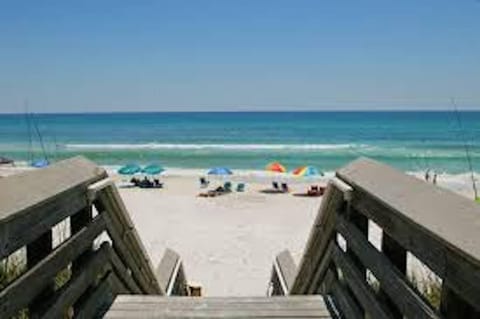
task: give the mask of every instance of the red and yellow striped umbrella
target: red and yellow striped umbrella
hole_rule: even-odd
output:
[[[278,162],[275,162],[271,163],[266,166],[266,170],[271,172],[284,173],[287,171],[285,167],[281,164]]]
[[[306,177],[319,176],[323,176],[323,173],[319,171],[314,167],[310,166],[301,166],[292,171],[292,174],[296,176]]]

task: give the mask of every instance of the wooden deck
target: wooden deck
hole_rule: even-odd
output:
[[[104,318],[128,318],[174,319],[187,318],[332,318],[321,296],[260,297],[208,297],[204,298],[192,297],[172,297],[166,298],[158,296],[141,296],[119,295]]]

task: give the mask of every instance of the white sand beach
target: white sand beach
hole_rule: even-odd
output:
[[[203,190],[199,187],[198,179],[202,172],[197,170],[177,170],[161,178],[165,185],[165,189],[155,189],[121,188],[120,192],[154,264],[158,263],[166,247],[170,247],[179,253],[183,259],[188,279],[201,284],[206,295],[219,296],[265,295],[274,256],[285,248],[290,250],[298,265],[310,230],[321,203],[321,197],[301,197],[293,194],[304,192],[313,181],[297,180],[288,179],[292,191],[288,194],[265,194],[260,191],[270,187],[269,183],[273,177],[266,177],[256,172],[243,171],[232,176],[229,180],[247,182],[246,192],[241,193],[235,192],[215,198],[201,198],[196,195]],[[467,175],[439,177],[439,185],[469,196],[471,186]],[[370,227],[370,238],[375,242],[380,242],[380,232],[374,227]],[[220,184],[222,179],[211,181],[210,189]],[[327,183],[327,178],[317,182],[324,185]],[[422,174],[415,174],[421,179]]]

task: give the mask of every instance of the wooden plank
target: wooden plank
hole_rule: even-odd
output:
[[[188,289],[187,285],[187,281],[182,261],[177,264],[178,270],[176,270],[175,281],[172,282],[172,287],[170,291],[169,289],[169,296],[188,296],[190,292]]]
[[[368,219],[363,215],[354,209],[355,208],[350,207],[348,211],[347,211],[342,215],[346,215],[351,224],[355,226],[358,231],[362,234],[362,239],[367,240],[368,238],[368,231],[369,227],[368,224]],[[349,240],[347,244],[346,254],[350,257],[358,271],[361,273],[363,278],[366,279],[366,268],[365,266],[354,251],[352,251]]]
[[[0,258],[4,257],[35,239],[64,218],[78,211],[86,205],[86,197],[80,195],[85,193],[87,185],[106,176],[106,172],[91,162],[81,157],[77,157],[59,162],[49,167],[43,169],[17,174],[0,179]]]
[[[129,293],[136,294],[141,294],[142,292],[138,285],[131,276],[128,270],[124,265],[112,247],[108,246],[108,252],[109,260],[117,277],[119,278],[128,289]]]
[[[178,271],[180,260],[180,256],[175,252],[171,249],[167,248],[156,270],[156,274],[157,280],[160,286],[164,292],[168,295],[173,287],[173,283],[176,278],[176,271]]]
[[[398,271],[404,275],[406,275],[407,269],[407,252],[404,247],[399,244],[396,240],[387,233],[383,233],[381,245],[381,250],[383,254],[392,264]],[[396,305],[396,304],[389,295],[385,291],[384,287],[384,283],[380,282],[379,290],[377,294],[379,299],[388,307],[393,315],[397,319],[402,319],[403,315],[400,309]],[[395,298],[396,296],[392,297]]]
[[[79,187],[65,192],[61,196],[37,206],[34,211],[24,214],[18,214],[15,218],[5,222],[0,221],[0,258],[4,258],[18,249],[32,242],[43,234],[49,231],[55,225],[69,216],[86,207],[87,203],[83,192]]]
[[[131,255],[132,259],[137,266],[130,269],[136,269],[144,278],[148,284],[148,291],[146,292],[157,294],[164,294],[158,283],[152,267],[151,262],[132,221],[118,192],[115,186],[111,185],[101,190],[98,194],[98,200],[93,204],[102,206],[110,217],[111,226],[108,230],[114,229],[119,234],[124,246],[126,247]],[[121,258],[125,257],[119,252]]]
[[[107,177],[97,182],[90,185],[89,185],[88,189],[88,193],[87,197],[92,204],[93,202],[97,196],[97,194],[101,191],[106,188],[114,185],[114,181],[109,177]]]
[[[142,303],[146,304],[153,303],[157,304],[161,303],[170,304],[178,303],[185,304],[197,304],[199,300],[207,300],[209,304],[213,305],[218,303],[220,305],[231,304],[231,305],[254,304],[271,304],[271,303],[284,305],[286,308],[290,303],[299,304],[306,304],[310,305],[317,304],[319,295],[308,295],[282,296],[269,297],[259,296],[235,296],[219,297],[221,296],[213,297],[181,297],[175,296],[169,297],[157,295],[137,295],[126,294],[118,297],[122,304],[135,303]]]
[[[47,256],[0,292],[0,317],[8,317],[14,314],[18,310],[23,308],[31,302],[52,280],[55,275],[61,270],[67,267],[68,264],[86,250],[90,246],[92,241],[105,229],[105,223],[101,215],[98,215],[87,228],[84,228],[68,239]]]
[[[379,318],[391,318],[391,314],[389,312],[376,298],[375,293],[371,287],[366,282],[363,275],[354,264],[353,260],[337,246],[334,246],[332,257],[335,264],[341,269],[344,279],[359,302],[362,306],[366,313],[368,313],[370,318],[374,319]]]
[[[84,267],[73,275],[69,282],[58,291],[56,293],[56,298],[52,304],[41,317],[47,319],[52,318],[61,318],[67,312],[69,307],[73,306],[82,294],[100,277],[102,277],[105,272],[111,269],[111,265],[108,261],[108,248],[111,246],[105,241],[100,248],[89,256],[91,257],[83,263]]]
[[[70,221],[71,235],[76,233],[88,225],[91,221],[93,217],[92,210],[92,206],[88,206],[83,209],[70,217]],[[75,260],[72,263],[72,276],[77,272],[82,270],[83,262],[87,259],[93,248],[93,242],[89,250],[88,249]]]
[[[113,185],[105,189],[107,193],[109,193],[111,198],[113,199],[113,203],[117,206],[117,209],[112,211],[112,219],[117,219],[121,224],[124,229],[125,241],[132,251],[140,265],[142,270],[146,275],[153,290],[153,293],[159,294],[163,293],[157,281],[153,266],[151,262],[148,254],[143,244],[132,220],[120,196],[116,187]]]
[[[435,319],[439,318],[438,314],[420,297],[419,293],[408,284],[405,275],[395,268],[391,261],[387,258],[373,246],[355,226],[345,219],[345,217],[340,215],[337,219],[337,230],[344,236],[348,243],[349,247],[355,252],[359,259],[374,275],[379,281],[385,292],[406,317],[411,318],[426,318]]]
[[[450,288],[451,284],[447,281],[442,283],[440,310],[441,314],[446,318],[459,318],[480,319],[480,311],[475,310],[473,306],[467,303],[457,294]]]
[[[79,309],[75,315],[75,318],[81,319],[102,318],[103,314],[107,312],[110,306],[113,302],[117,294],[116,290],[121,285],[113,272],[109,272],[101,281],[97,287],[93,288],[91,292],[88,296],[78,308]],[[143,312],[140,309],[139,312]]]
[[[477,221],[480,211],[479,205],[447,190],[432,186],[417,179],[406,175],[389,167],[371,160],[362,159],[353,163],[346,168],[339,171],[338,176],[352,184],[354,191],[352,205],[378,224],[383,230],[407,250],[411,252],[444,280],[450,282],[454,291],[478,310],[480,310],[480,239],[477,235],[480,230],[480,225]]]
[[[105,316],[105,318],[274,318],[278,317],[285,318],[330,318],[330,314],[321,296],[310,296],[306,298],[302,296],[288,297],[224,298],[163,297],[135,298],[131,296],[118,296],[111,308]]]
[[[288,293],[292,285],[295,278],[296,272],[297,271],[295,263],[292,256],[288,250],[284,250],[276,256],[276,264],[281,281],[284,291]]]
[[[391,212],[406,220],[411,224],[419,225],[432,236],[443,242],[443,244],[453,249],[471,263],[480,266],[480,223],[477,222],[480,215],[480,205],[474,202],[445,189],[433,186],[414,177],[410,176],[381,163],[368,159],[362,158],[337,171],[337,176],[352,186],[355,190],[359,189],[372,195],[380,202],[387,206]]]
[[[35,241],[28,245],[27,246],[27,269],[32,269],[37,265],[46,257],[51,253],[52,249],[52,232],[53,231],[49,230],[41,236]],[[53,295],[54,291],[54,280],[52,277],[45,285],[38,293],[30,302],[28,307],[29,313],[32,317],[36,317],[39,313],[43,312],[46,306],[45,300],[47,300]]]
[[[110,237],[112,240],[114,249],[123,264],[131,271],[131,275],[141,289],[145,293],[153,293],[150,285],[148,280],[143,272],[142,273],[140,266],[136,262],[131,251],[125,244],[122,237],[112,221],[109,214],[105,214],[104,217],[106,224],[106,228]]]
[[[468,261],[449,247],[444,245],[443,242],[423,229],[421,225],[413,224],[393,213],[389,213],[389,207],[377,201],[367,194],[357,189],[352,202],[353,206],[378,224],[388,235],[392,237],[402,246],[407,250],[410,251],[440,277],[451,282],[453,289],[471,304],[480,308],[480,286],[476,283],[480,283],[480,268]]]
[[[339,181],[330,181],[323,199],[318,213],[308,239],[305,250],[299,265],[297,274],[293,283],[290,294],[304,294],[309,291],[316,291],[319,283],[311,281],[318,268],[332,237],[335,221],[335,216],[337,211],[345,202],[345,197],[349,197],[344,192],[349,189],[347,185],[341,188],[336,185],[343,184]]]
[[[323,293],[322,289],[324,282],[324,278],[327,271],[331,265],[331,255],[333,250],[334,242],[333,237],[328,244],[323,256],[313,275],[310,285],[308,289],[307,294],[312,294]]]
[[[348,290],[337,280],[335,280],[332,285],[331,291],[334,299],[334,303],[340,313],[342,318],[351,319],[362,319],[364,318],[362,309],[359,308]]]

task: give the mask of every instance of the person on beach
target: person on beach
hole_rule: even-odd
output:
[[[425,180],[428,182],[430,178],[430,169],[427,169],[425,173]]]
[[[434,173],[432,182],[433,182],[434,185],[438,184],[437,183],[437,175],[438,177],[437,173]]]

